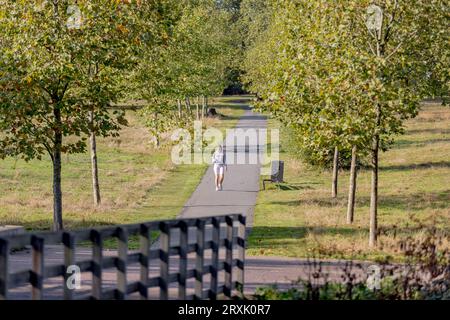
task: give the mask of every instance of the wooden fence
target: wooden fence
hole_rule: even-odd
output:
[[[175,298],[169,296],[169,284],[178,283],[177,299],[190,300],[228,298],[242,297],[244,284],[245,238],[246,220],[241,214],[193,219],[161,221],[69,232],[29,233],[10,237],[0,238],[0,300],[7,299],[12,289],[31,284],[31,298],[38,300],[44,299],[44,280],[62,276],[61,283],[63,289],[62,298],[69,300],[74,299],[125,299],[132,294],[138,294],[139,298],[144,300],[149,299],[149,288],[159,288],[159,299],[164,300]],[[66,285],[71,274],[66,271],[75,264],[81,272],[88,272],[92,274],[91,293],[80,296]],[[22,248],[28,246],[32,249],[32,266],[30,270],[17,271],[9,269],[10,252],[12,248]],[[45,247],[49,245],[63,245],[63,265],[46,265]],[[102,281],[102,271],[113,268],[116,270],[117,279],[115,288],[105,290]],[[90,242],[92,249],[91,260],[76,261],[75,248],[81,244],[86,245],[86,241]],[[117,257],[104,257],[104,240],[117,239]],[[132,282],[128,280],[127,264],[139,264],[140,273],[139,281]],[[139,249],[131,253],[128,248],[130,236],[139,237]],[[154,260],[159,262],[158,275],[150,278],[149,263]],[[172,257],[178,257],[178,272],[170,273],[169,262]],[[190,278],[195,280],[194,294],[187,295],[187,282]],[[188,254],[194,255],[195,267],[188,270]],[[211,253],[209,265],[205,265],[205,250]],[[159,233],[159,240],[152,246],[152,235]],[[211,276],[207,289],[203,280],[205,275]],[[218,276],[220,271],[224,271],[224,281],[220,281]],[[170,239],[174,232],[180,239]],[[195,242],[188,241],[195,233]],[[206,232],[210,235],[210,241],[205,238]],[[219,253],[221,248],[225,251],[224,255]]]

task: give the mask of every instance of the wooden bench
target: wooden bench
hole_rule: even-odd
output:
[[[271,168],[271,174],[270,179],[264,179],[263,182],[263,190],[265,190],[265,184],[266,182],[277,183],[283,183],[284,175],[284,161],[272,161]]]

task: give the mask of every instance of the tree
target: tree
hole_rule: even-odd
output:
[[[114,118],[110,117],[110,108],[111,104],[123,98],[126,86],[123,80],[124,76],[135,64],[137,46],[139,46],[140,38],[140,33],[135,21],[127,19],[120,10],[105,6],[102,1],[95,2],[83,2],[77,5],[80,17],[80,25],[68,29],[77,34],[77,40],[83,43],[83,58],[77,61],[77,66],[84,76],[79,79],[78,95],[84,107],[88,112],[88,123],[92,173],[93,196],[95,205],[99,205],[101,201],[98,167],[98,161],[96,143],[96,137],[117,136],[121,125],[126,125],[123,111],[116,110],[112,112]],[[116,21],[114,26],[110,20]],[[127,18],[133,18],[132,14]]]
[[[365,3],[367,15],[365,33],[361,34],[361,47],[365,46],[368,57],[366,68],[370,81],[369,91],[373,94],[372,124],[373,124],[371,153],[372,177],[372,184],[370,214],[370,234],[369,245],[374,246],[377,241],[378,177],[379,171],[379,148],[386,150],[386,146],[382,146],[384,140],[388,140],[392,135],[403,131],[403,121],[418,114],[419,102],[429,95],[431,90],[434,86],[430,76],[436,70],[434,65],[428,63],[435,58],[429,55],[428,46],[444,49],[448,45],[445,40],[448,18],[445,8],[445,1],[437,0],[426,1],[420,0],[408,1],[392,0],[376,1],[375,4]]]
[[[442,68],[436,70],[436,64],[428,63],[436,59],[430,55],[429,44],[434,47],[433,52],[444,50],[446,45],[445,37],[446,23],[445,2],[440,0],[424,1],[420,0],[408,1],[387,0],[383,1],[303,1],[283,0],[274,4],[269,26],[264,34],[247,53],[246,66],[246,80],[252,91],[257,93],[261,99],[259,106],[281,120],[284,124],[295,128],[300,139],[299,144],[304,149],[308,148],[318,158],[322,158],[335,148],[358,151],[363,154],[368,150],[371,154],[372,180],[370,219],[370,246],[376,245],[377,229],[378,178],[378,160],[379,150],[388,150],[394,136],[403,132],[404,121],[418,114],[420,100],[430,94],[433,87],[432,74],[442,74]],[[381,14],[379,30],[375,31],[371,26],[371,18],[367,14]],[[352,181],[356,182],[356,155],[355,151]],[[354,204],[349,202],[351,215]],[[373,9],[376,3],[381,10]]]
[[[61,154],[66,153],[79,153],[85,151],[87,136],[94,130],[103,134],[116,132],[121,118],[113,116],[105,109],[106,101],[113,102],[117,97],[117,91],[109,88],[118,79],[109,72],[114,69],[115,50],[109,51],[122,39],[132,40],[133,33],[124,35],[122,27],[132,31],[134,5],[123,2],[115,2],[103,0],[93,1],[78,1],[76,9],[67,1],[55,1],[25,2],[2,1],[0,20],[2,28],[0,42],[10,44],[0,48],[0,128],[2,132],[0,137],[1,157],[10,156],[19,156],[26,160],[39,159],[46,153],[50,156],[53,166],[53,193],[54,197],[53,220],[53,230],[63,230],[61,175]],[[77,23],[77,8],[82,8],[84,12],[81,28],[73,28]],[[95,129],[87,116],[95,108],[95,114],[91,114],[91,119],[95,121]],[[96,72],[92,73],[92,66],[98,66]],[[63,139],[69,136],[75,136],[69,141]],[[109,34],[105,43],[105,32]]]

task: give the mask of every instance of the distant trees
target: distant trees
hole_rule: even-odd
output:
[[[373,1],[327,1],[323,0],[305,1],[282,0],[269,2],[266,6],[270,11],[263,13],[263,17],[269,17],[269,22],[261,35],[256,36],[246,53],[246,73],[244,78],[249,88],[261,98],[260,108],[271,113],[284,124],[293,128],[298,136],[300,148],[308,150],[319,163],[334,153],[333,197],[336,193],[338,151],[352,152],[351,181],[349,193],[348,222],[352,222],[356,184],[356,167],[358,155],[370,153],[372,172],[372,184],[370,218],[370,245],[375,246],[377,235],[378,170],[378,150],[387,150],[395,135],[403,133],[403,121],[418,114],[420,100],[431,94],[433,86],[432,75],[438,73],[437,65],[429,62],[437,60],[429,48],[431,43],[434,50],[449,51],[445,37],[446,24],[445,2],[440,0],[424,1],[420,0],[408,1],[395,0]],[[248,0],[257,5],[257,0]]]
[[[144,117],[148,127],[155,140],[155,146],[159,145],[161,134],[169,130],[175,126],[186,127],[190,125],[192,120],[200,118],[200,112],[204,115],[205,109],[206,97],[221,94],[227,85],[227,76],[226,72],[231,56],[232,48],[230,44],[231,40],[228,30],[230,24],[231,14],[215,1],[210,0],[201,2],[193,1],[187,1],[182,4],[173,4],[163,13],[170,17],[171,24],[160,44],[142,52],[142,58],[135,74],[136,91],[137,95],[147,100],[148,104],[141,112]]]

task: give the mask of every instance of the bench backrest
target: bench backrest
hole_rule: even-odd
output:
[[[284,161],[272,161],[271,174],[271,180],[274,182],[283,182],[284,174]]]

